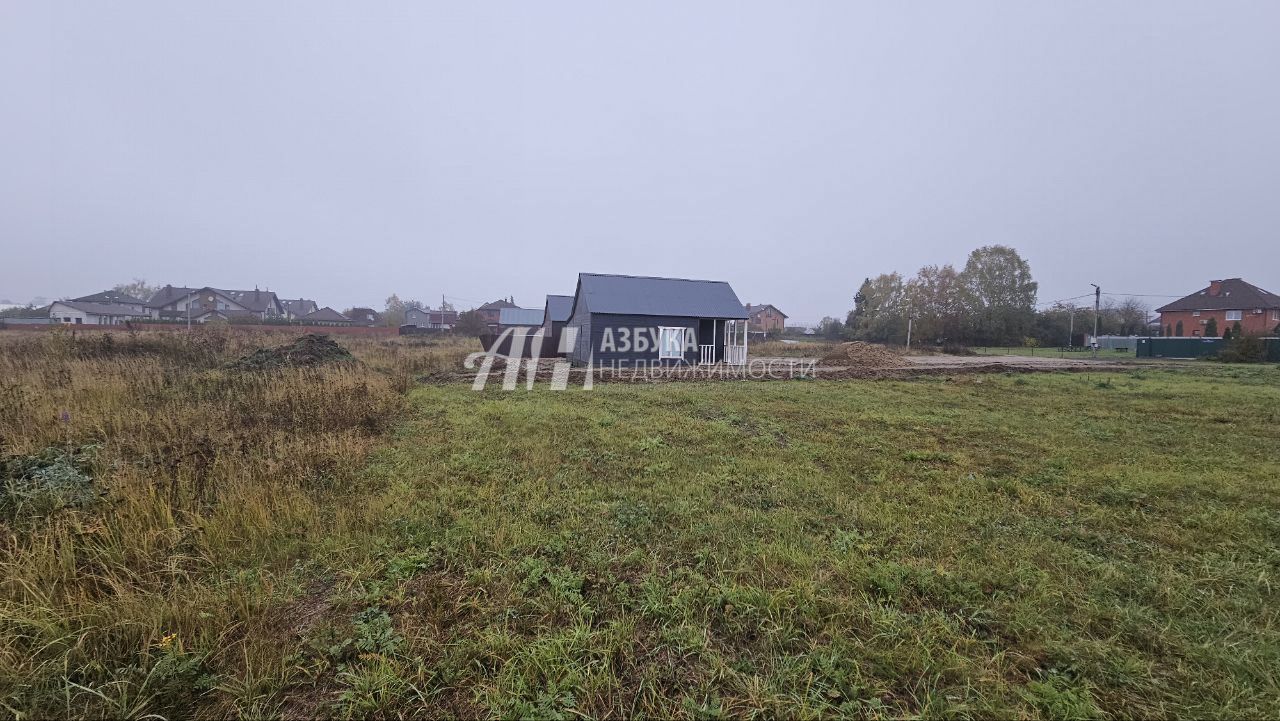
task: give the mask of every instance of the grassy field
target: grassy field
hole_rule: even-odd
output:
[[[0,707],[15,716],[324,716],[901,717],[1275,716],[1280,713],[1280,487],[1280,368],[1199,365],[1174,372],[962,376],[955,380],[596,385],[595,390],[471,391],[468,385],[414,386],[406,378],[459,360],[467,346],[412,346],[396,341],[350,341],[360,365],[239,375],[218,364],[248,347],[240,341],[191,361],[174,350],[97,357],[60,339],[61,346],[0,345],[0,434],[6,454],[24,463],[50,453],[63,464],[43,480],[91,478],[92,494],[36,502],[31,488],[8,480],[0,540]],[[215,446],[192,457],[186,437]]]

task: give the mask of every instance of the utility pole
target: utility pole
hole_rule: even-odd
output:
[[[906,340],[906,348],[909,352],[910,347],[912,331],[912,326],[913,316],[908,315],[908,326]]]
[[[1098,330],[1100,306],[1100,287],[1096,284],[1091,284],[1095,289],[1095,310],[1094,319],[1093,340],[1092,344],[1093,348],[1093,358],[1097,360],[1098,352]]]
[[[1070,315],[1069,328],[1068,345],[1067,343],[1068,350],[1071,350],[1073,346],[1074,326],[1074,313],[1075,309],[1074,304],[1070,304]]]

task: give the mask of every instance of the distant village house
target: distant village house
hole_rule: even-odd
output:
[[[1207,337],[1211,328],[1216,330],[1215,336],[1219,337],[1238,323],[1243,334],[1266,336],[1275,335],[1280,321],[1280,296],[1237,278],[1211,281],[1207,287],[1157,309],[1165,334],[1170,336]]]
[[[757,305],[747,304],[745,308],[749,316],[748,325],[748,330],[753,333],[763,334],[780,333],[785,330],[785,321],[788,316],[771,304],[761,304]]]
[[[481,305],[476,311],[484,322],[491,328],[496,329],[500,322],[500,315],[502,310],[508,308],[519,308],[512,299],[499,299]]]
[[[404,325],[424,329],[452,330],[458,323],[458,312],[453,310],[434,310],[427,308],[410,308],[405,311],[405,321]]]

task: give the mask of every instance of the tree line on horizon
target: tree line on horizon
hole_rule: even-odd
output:
[[[1038,283],[1033,279],[1029,264],[1013,247],[993,244],[973,250],[960,270],[949,264],[924,266],[910,279],[895,271],[866,278],[853,296],[854,306],[843,320],[831,316],[823,319],[816,332],[827,339],[854,340],[892,344],[906,344],[909,318],[913,344],[982,346],[1067,345],[1070,335],[1093,331],[1093,303],[1083,307],[1061,302],[1042,309],[1037,308]],[[1131,335],[1146,333],[1149,308],[1135,297],[1117,301],[1109,298],[1098,313],[1099,334]]]

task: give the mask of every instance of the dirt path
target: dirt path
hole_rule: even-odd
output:
[[[597,369],[594,381],[606,383],[657,383],[681,381],[740,380],[784,380],[802,377],[833,380],[846,379],[902,379],[920,377],[1014,372],[1019,373],[1052,372],[1113,372],[1173,364],[1121,362],[1080,358],[1061,358],[1029,356],[899,356],[878,364],[864,365],[853,363],[844,364],[812,358],[751,357],[747,365],[739,367],[716,366],[712,367],[686,366],[665,369],[649,368]],[[475,371],[435,374],[421,379],[429,384],[471,382],[475,379]],[[542,359],[536,372],[537,382],[550,382],[553,378],[554,361]],[[569,385],[580,386],[585,382],[586,370],[576,366],[569,371],[566,381]],[[504,378],[505,363],[499,362],[492,368],[487,384],[502,385]],[[518,384],[527,382],[527,370],[521,370]]]

